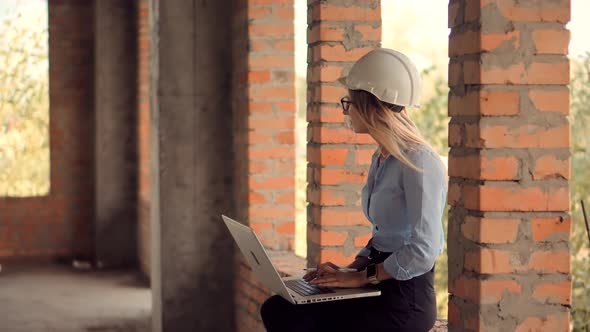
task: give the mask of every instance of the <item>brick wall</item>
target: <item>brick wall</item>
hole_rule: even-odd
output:
[[[49,12],[49,65],[50,123],[49,127],[50,143],[50,192],[48,196],[28,198],[0,198],[0,257],[54,257],[60,255],[67,256],[91,254],[93,249],[93,232],[92,225],[93,217],[94,187],[93,183],[94,169],[93,72],[94,56],[93,25],[87,22],[93,22],[93,7],[92,2],[50,0],[48,4]]]
[[[489,1],[471,1],[451,0],[449,7],[449,26],[452,30],[449,42],[449,87],[449,114],[452,118],[449,129],[449,171],[450,179],[449,202],[451,206],[449,221],[449,324],[452,331],[568,331],[571,284],[568,242],[570,228],[569,205],[569,125],[566,117],[569,109],[569,63],[566,56],[570,33],[564,28],[570,17],[570,0],[539,0],[525,4],[516,0]]]
[[[256,231],[265,247],[272,250],[284,250],[288,252],[294,250],[295,184],[295,117],[294,16],[293,0],[272,1],[252,0],[234,1],[233,34],[233,52],[234,78],[233,82],[234,136],[236,159],[235,182],[236,198],[236,219],[248,223]],[[241,253],[237,252],[236,299],[236,320],[238,329],[242,331],[257,331],[262,329],[259,313],[259,305],[271,294],[257,280],[241,260]],[[303,268],[303,261],[298,265]]]
[[[141,270],[145,275],[149,276],[151,267],[151,231],[150,212],[150,98],[149,94],[150,90],[150,59],[149,55],[150,43],[149,0],[138,0],[136,5],[137,11],[137,84],[137,130],[138,175],[138,192],[137,196],[138,200],[137,212],[138,220],[137,234],[139,266]]]
[[[372,154],[375,148],[374,141],[367,135],[356,135],[343,124],[343,116],[339,101],[347,92],[336,80],[347,72],[354,61],[375,47],[379,46],[381,38],[381,16],[380,1],[356,1],[349,5],[341,1],[308,1],[308,122],[308,229],[308,261],[313,265],[321,261],[331,261],[337,264],[350,263],[360,248],[365,245],[370,237],[369,223],[364,216],[360,207],[360,190],[366,178]]]

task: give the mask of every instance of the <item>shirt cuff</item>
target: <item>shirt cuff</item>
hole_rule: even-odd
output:
[[[408,280],[412,278],[411,274],[404,268],[400,265],[396,253],[393,253],[383,262],[384,270],[393,278],[397,280]]]

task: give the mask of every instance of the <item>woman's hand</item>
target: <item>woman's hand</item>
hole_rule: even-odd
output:
[[[351,288],[355,288],[365,286],[368,282],[365,271],[355,272],[341,272],[336,268],[329,266],[321,265],[318,271],[318,275],[310,283],[318,286],[325,287]]]
[[[331,262],[327,262],[320,265],[319,265],[317,269],[309,272],[304,275],[303,278],[306,282],[309,282],[314,279],[320,276],[325,267],[330,267],[335,270],[338,270],[340,267]]]

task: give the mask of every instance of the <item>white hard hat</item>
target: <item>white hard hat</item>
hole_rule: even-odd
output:
[[[417,68],[407,56],[395,50],[383,48],[379,48],[369,52],[354,63],[348,75],[339,79],[340,82],[349,89],[354,90],[363,90],[372,94],[380,100],[392,104],[407,107],[419,107],[419,100],[422,88],[422,82]]]

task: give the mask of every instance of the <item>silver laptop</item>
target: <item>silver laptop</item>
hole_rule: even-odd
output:
[[[296,277],[281,278],[261,243],[252,229],[224,215],[221,215],[224,221],[250,267],[264,285],[281,296],[288,301],[294,304],[304,304],[347,299],[364,297],[377,296],[381,294],[380,290],[372,288],[331,288],[321,287],[305,282],[300,276]]]

